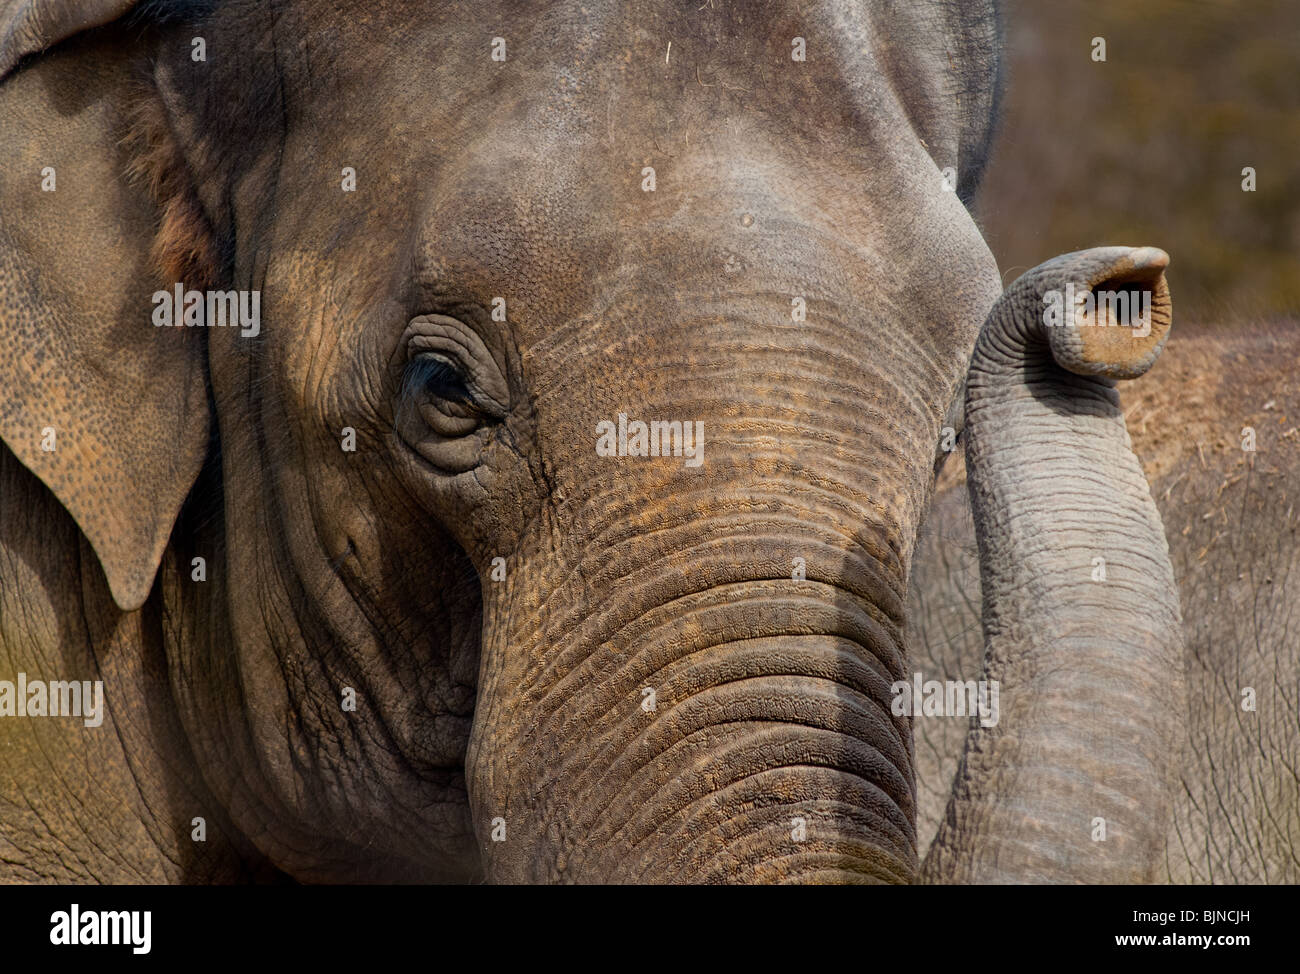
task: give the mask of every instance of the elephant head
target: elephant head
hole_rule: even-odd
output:
[[[381,2],[342,14],[327,2],[154,4],[117,22],[114,4],[90,14],[29,0],[0,19],[0,118],[20,159],[4,168],[0,222],[0,435],[82,527],[123,612],[158,603],[176,709],[206,780],[235,823],[279,868],[306,880],[485,878],[500,881],[910,880],[917,872],[910,721],[891,712],[890,686],[906,675],[902,610],[914,537],[931,489],[933,448],[1000,278],[965,204],[978,182],[997,92],[996,15],[990,4],[699,6]],[[193,308],[189,290],[207,302],[257,296],[256,323],[222,328]],[[192,322],[160,316],[176,286]]]

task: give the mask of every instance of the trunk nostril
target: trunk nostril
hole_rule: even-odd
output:
[[[1099,319],[1098,326],[1106,325],[1131,328],[1148,314],[1154,303],[1151,285],[1127,284],[1092,288],[1093,306]]]
[[[1046,339],[1056,364],[1074,374],[1127,380],[1142,375],[1158,358],[1172,325],[1172,306],[1165,273],[1169,256],[1154,248],[1110,247],[1064,255],[1040,265],[1017,280],[991,314],[999,319],[999,328],[1012,335],[1036,335]],[[984,341],[980,367],[1006,362],[1007,357]],[[1015,355],[1008,362],[1015,369]]]

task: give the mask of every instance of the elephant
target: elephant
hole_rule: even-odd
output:
[[[1184,618],[1188,697],[1181,709],[1189,716],[1178,748],[1177,781],[1157,880],[1170,883],[1295,883],[1300,881],[1300,796],[1295,759],[1300,750],[1300,648],[1295,637],[1294,607],[1300,604],[1300,550],[1296,504],[1300,491],[1300,402],[1291,368],[1300,355],[1300,321],[1280,319],[1181,324],[1159,367],[1124,390],[1125,412],[1165,527]],[[980,586],[975,531],[963,481],[962,442],[956,438],[919,540],[909,592],[908,641],[918,668],[942,681],[979,672],[984,655],[979,630]],[[923,853],[943,817],[967,732],[958,722],[931,720],[916,724],[920,847]]]
[[[101,723],[0,705],[0,880],[44,882],[890,883],[915,881],[1132,882],[1157,876],[1181,726],[1182,628],[1165,535],[1119,413],[1115,384],[1151,367],[1171,328],[1166,253],[1151,247],[1099,247],[1048,261],[1007,288],[970,212],[998,109],[999,15],[993,2],[733,4],[377,2],[342,12],[324,0],[168,2],[8,0],[0,5],[0,130],[10,151],[0,181],[0,681],[103,687]],[[1003,683],[1001,723],[974,729],[941,836],[919,857],[913,715],[898,705],[911,671],[905,641],[908,579],[945,421],[963,404],[983,522],[988,674]],[[1041,306],[1061,289],[1142,294],[1149,314],[1075,308],[1049,327]],[[1087,579],[1098,552],[1112,565],[1105,587]],[[1061,787],[1055,805],[1034,799],[1043,776]],[[1092,841],[1093,815],[1111,823],[1107,842]]]

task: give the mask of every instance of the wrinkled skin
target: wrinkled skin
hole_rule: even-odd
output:
[[[176,717],[184,731],[212,799],[172,798],[166,781],[144,798],[167,856],[85,866],[100,878],[190,878],[195,853],[183,848],[192,813],[225,817],[276,867],[302,880],[486,877],[497,880],[910,878],[916,869],[909,728],[887,712],[887,686],[901,671],[902,598],[913,539],[929,486],[927,459],[982,318],[999,291],[996,267],[957,194],[944,190],[936,159],[973,175],[990,125],[993,23],[987,12],[889,10],[869,8],[857,19],[820,8],[795,21],[783,7],[579,10],[573,5],[492,11],[391,3],[340,19],[305,3],[280,10],[225,4],[203,28],[210,61],[190,61],[192,28],[164,27],[127,54],[125,34],[90,34],[11,75],[5,94],[15,106],[40,98],[116,119],[132,65],[143,53],[160,100],[221,257],[219,285],[261,289],[263,334],[253,341],[226,330],[176,335],[146,327],[155,278],[89,280],[84,289],[126,309],[119,343],[188,342],[167,364],[180,390],[206,359],[212,443],[190,419],[200,407],[170,413],[177,454],[206,457],[139,619],[163,645]],[[595,425],[619,413],[706,422],[706,462],[605,460],[594,453]],[[449,420],[424,398],[399,411],[398,382],[413,339],[457,354],[493,415]],[[97,549],[119,605],[147,593],[147,543],[117,550],[73,475],[46,474]],[[21,611],[6,614],[6,654],[19,660],[29,634]],[[156,472],[129,441],[107,450],[147,482]],[[118,626],[88,558],[74,578]],[[811,822],[812,841],[775,850],[796,814]],[[11,418],[5,442],[19,450],[39,410]],[[133,388],[124,384],[95,411],[128,414]],[[819,55],[800,65],[788,58],[791,37],[806,36]],[[80,251],[45,227],[28,246]],[[90,61],[104,76],[89,93],[73,69]],[[17,592],[24,608],[57,583],[43,579]],[[509,38],[505,66],[488,57],[494,33]],[[961,113],[934,92],[975,91]],[[808,299],[809,321],[791,321],[791,296]],[[339,190],[343,165],[358,170],[356,194]],[[21,821],[12,858],[32,861]],[[790,581],[793,557],[807,558],[808,581]],[[191,558],[207,558],[207,582],[192,582]],[[657,191],[640,190],[644,165],[657,167]],[[654,715],[640,709],[645,685],[659,693]],[[496,295],[507,299],[507,322],[487,313]],[[356,430],[356,452],[339,449],[344,427]],[[358,692],[355,713],[339,706],[345,686]],[[494,557],[507,563],[504,582],[488,578]],[[124,488],[130,529],[141,501]],[[139,694],[113,682],[110,702]],[[487,841],[498,816],[509,840]],[[32,155],[68,156],[56,141]],[[130,765],[128,745],[105,765]],[[833,395],[809,394],[814,375]]]
[[[6,768],[0,859],[6,878],[160,881],[290,877],[301,880],[688,881],[909,881],[918,875],[911,720],[890,713],[890,682],[905,678],[904,605],[915,535],[931,491],[933,449],[1000,281],[967,209],[988,137],[995,93],[994,16],[980,4],[813,6],[797,17],[783,4],[691,7],[381,3],[339,17],[325,3],[223,3],[201,27],[210,60],[190,60],[192,27],[175,23],[90,32],[23,63],[0,86],[0,122],[28,154],[2,187],[3,403],[0,661],[34,676],[104,678],[110,716],[98,731],[52,720],[0,725],[23,759]],[[261,290],[262,333],[149,327],[150,293],[184,275],[187,285]],[[704,464],[597,456],[595,429],[617,416],[705,423]],[[404,387],[412,361],[433,352],[454,379]],[[60,167],[58,196],[36,195],[30,173]],[[49,423],[67,446],[45,455],[34,444]],[[207,819],[208,841],[190,842],[192,817]],[[495,34],[507,38],[507,62],[488,57]],[[807,322],[791,320],[792,297],[806,298]],[[341,191],[342,167],[356,169],[356,192]],[[790,61],[795,35],[815,54]],[[59,526],[37,534],[27,510]]]
[[[1300,605],[1300,545],[1296,537],[1300,474],[1300,440],[1294,430],[1300,411],[1300,391],[1292,366],[1300,352],[1300,328],[1294,323],[1242,323],[1230,328],[1179,330],[1157,368],[1121,393],[1130,431],[1164,521],[1183,608],[1188,680],[1185,733],[1178,749],[1178,779],[1157,881],[1200,883],[1295,883],[1300,877],[1300,789],[1295,761],[1300,748],[1296,693],[1300,659],[1297,655],[1295,606]],[[980,670],[984,649],[979,630],[980,580],[960,449],[943,475],[919,542],[909,598],[909,646],[919,669],[936,679],[970,678]],[[925,849],[943,816],[967,731],[964,720],[915,720],[920,840]],[[1255,429],[1257,451],[1252,455],[1242,450],[1242,427]],[[1256,710],[1242,710],[1242,690],[1255,690]]]
[[[1159,516],[1129,441],[1114,381],[1139,376],[1154,362],[1169,334],[1173,310],[1163,273],[1169,255],[1154,248],[1098,248],[1060,256],[1025,273],[1000,298],[980,335],[968,371],[964,418],[970,467],[969,490],[979,546],[984,650],[981,678],[1001,687],[1000,719],[971,726],[944,819],[926,858],[925,877],[969,882],[1149,882],[1156,877],[1159,844],[1169,812],[1175,750],[1183,722],[1183,655],[1178,598]],[[1044,300],[1054,295],[1118,289],[1151,295],[1145,336],[1128,327],[1128,310],[1103,310],[1097,319],[1075,315],[1055,325],[1044,314]],[[1106,825],[1105,841],[1098,841],[1097,822]]]

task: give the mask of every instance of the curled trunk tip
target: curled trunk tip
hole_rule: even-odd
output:
[[[1172,323],[1172,305],[1165,273],[1170,256],[1157,247],[1104,247],[1058,256],[1027,273],[1011,286],[1001,307],[1016,311],[999,322],[1001,337],[1028,343],[1045,340],[1056,363],[1073,374],[1130,380],[1144,374],[1160,355]],[[1035,306],[1039,314],[1026,313]]]

